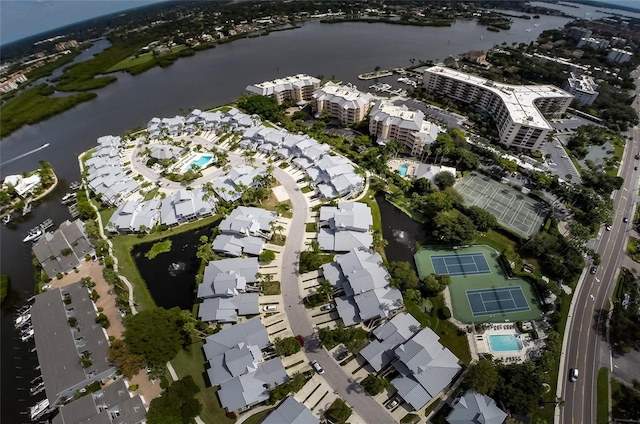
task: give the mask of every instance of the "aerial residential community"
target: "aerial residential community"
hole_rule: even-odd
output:
[[[162,2],[31,35],[4,45],[0,69],[2,264],[2,420],[7,422],[272,424],[357,423],[583,423],[636,422],[640,417],[640,215],[636,209],[640,160],[637,73],[640,65],[640,10],[586,2],[404,2],[268,2]],[[277,47],[291,56],[290,63],[266,60]],[[412,45],[429,42],[435,56]]]

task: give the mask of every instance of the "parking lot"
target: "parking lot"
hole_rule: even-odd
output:
[[[581,179],[580,174],[571,160],[562,143],[555,137],[554,137],[552,142],[543,143],[540,150],[545,158],[548,154],[552,156],[544,161],[551,173],[566,181],[568,179],[567,175],[571,175],[570,181],[576,183],[580,183]]]

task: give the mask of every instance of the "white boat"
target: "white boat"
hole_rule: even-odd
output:
[[[37,227],[29,231],[28,235],[23,239],[23,242],[27,242],[32,241],[40,237],[43,233],[42,229],[39,227]]]
[[[49,406],[49,400],[45,398],[32,407],[30,409],[30,418],[32,421],[37,419],[38,418],[46,411]]]
[[[33,328],[30,328],[30,329],[23,333],[21,337],[22,342],[26,342],[33,338],[34,334],[34,332]]]
[[[35,394],[41,389],[44,387],[44,382],[39,382],[38,384],[30,388],[30,392],[31,394]]]
[[[77,181],[71,183],[69,188],[74,191],[80,189],[82,185],[82,183]]]
[[[63,205],[71,202],[75,200],[76,196],[76,193],[68,193],[62,198],[61,202]]]
[[[31,318],[31,314],[29,313],[21,315],[15,320],[15,328],[20,328],[22,327],[29,322]]]
[[[7,215],[5,215],[2,219],[2,221],[5,225],[10,223],[11,221],[11,215],[9,214]]]

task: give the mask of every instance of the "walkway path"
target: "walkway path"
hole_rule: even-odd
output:
[[[373,399],[367,395],[355,379],[347,375],[339,365],[333,360],[325,349],[321,347],[309,320],[299,291],[297,267],[300,253],[304,248],[305,224],[309,207],[306,198],[297,188],[297,184],[290,174],[276,166],[274,170],[274,175],[283,185],[293,203],[293,217],[288,239],[282,256],[281,287],[285,308],[293,334],[300,335],[307,340],[304,350],[310,360],[317,360],[325,370],[323,377],[344,401],[348,403],[365,422],[372,423],[379,423],[394,422],[385,409]]]

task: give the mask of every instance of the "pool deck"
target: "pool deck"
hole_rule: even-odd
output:
[[[482,324],[484,332],[480,333],[474,332],[471,336],[477,355],[483,355],[490,354],[498,361],[508,364],[513,363],[522,363],[530,359],[532,355],[536,354],[538,350],[542,348],[543,344],[543,340],[533,340],[529,334],[519,332],[515,323],[494,324],[490,323]],[[511,335],[509,336],[519,335],[523,346],[522,350],[515,351],[496,352],[490,349],[489,337],[494,335]]]

